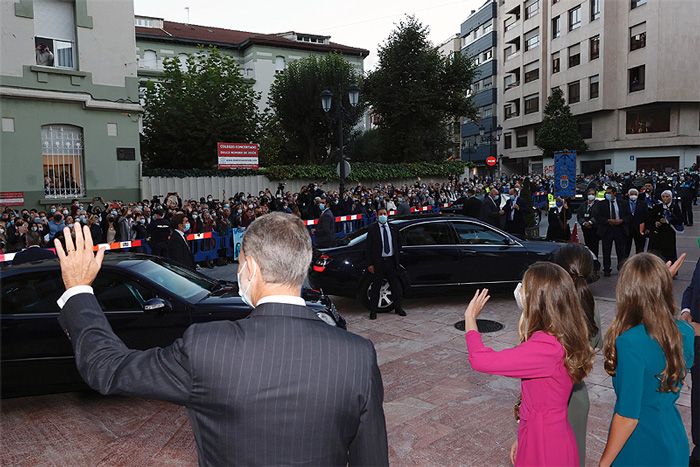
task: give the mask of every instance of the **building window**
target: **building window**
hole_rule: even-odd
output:
[[[504,133],[504,149],[511,149],[512,145],[512,133],[510,132],[506,133]]]
[[[482,119],[490,117],[494,116],[493,115],[493,105],[489,105],[483,107],[479,109],[480,117]]]
[[[527,147],[528,145],[528,137],[527,130],[523,129],[520,129],[516,130],[516,147]]]
[[[640,134],[647,133],[666,132],[670,131],[670,107],[652,107],[643,109],[629,110],[626,113],[626,134]]]
[[[528,114],[540,111],[539,110],[539,97],[538,93],[533,95],[527,96],[524,97],[524,114]]]
[[[592,118],[583,118],[577,122],[578,132],[583,139],[588,139],[592,138]]]
[[[506,32],[513,28],[516,24],[518,20],[519,19],[515,16],[510,16],[510,17],[504,20],[504,32]]]
[[[481,81],[483,89],[487,89],[491,87],[493,84],[493,76],[490,76]]]
[[[524,66],[524,82],[527,83],[539,79],[539,61],[534,61]]]
[[[580,102],[580,82],[576,81],[568,84],[568,103],[571,104]]]
[[[482,34],[486,34],[492,30],[493,26],[492,20],[482,25]]]
[[[591,99],[598,98],[599,96],[599,75],[594,75],[589,78],[589,98]]]
[[[647,3],[647,0],[631,0],[631,9],[634,9],[638,7]]]
[[[568,48],[568,68],[572,68],[580,64],[580,43],[575,45]]]
[[[571,31],[580,27],[581,25],[581,9],[580,5],[568,11],[568,17],[569,21],[568,26],[568,30]]]
[[[527,51],[535,48],[539,46],[539,30],[540,29],[536,28],[526,33],[524,37],[525,41],[525,50]]]
[[[513,101],[506,103],[504,106],[504,118],[507,119],[518,116],[519,114],[519,101]]]
[[[589,41],[589,60],[599,59],[600,49],[600,36],[593,36]]]
[[[489,49],[482,54],[482,58],[481,63],[483,63],[493,58],[493,50],[491,49]]]
[[[151,50],[145,50],[142,58],[140,62],[140,67],[148,69],[157,69],[157,55],[155,51]]]
[[[41,129],[41,136],[45,198],[72,198],[85,196],[85,191],[83,173],[83,136],[81,128],[68,125],[43,125]]]
[[[525,18],[526,20],[531,18],[537,15],[539,11],[539,0],[527,0],[525,3]]]
[[[629,69],[629,92],[634,92],[646,89],[645,88],[645,65],[640,66]]]
[[[188,58],[188,54],[184,53],[179,53],[178,56],[179,67],[182,72],[187,72],[188,68],[188,64],[187,62]]]
[[[592,21],[597,20],[600,16],[600,4],[601,0],[590,0],[590,21]]]
[[[556,52],[552,54],[552,74],[557,73],[560,71],[560,52]]]
[[[275,74],[278,74],[284,72],[286,66],[285,59],[283,56],[277,56],[275,60]]]
[[[645,30],[646,26],[646,23],[642,23],[630,28],[630,51],[636,50],[642,48],[646,47],[646,34]]]
[[[556,16],[556,17],[552,19],[552,39],[557,38],[561,36],[561,20],[560,16]]]
[[[77,69],[76,50],[76,34],[74,2],[70,1],[37,1],[33,2],[34,20],[35,49],[36,65],[73,69]]]

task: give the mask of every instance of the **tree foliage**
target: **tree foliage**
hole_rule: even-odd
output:
[[[475,66],[471,60],[458,53],[444,56],[427,40],[428,29],[413,17],[406,17],[379,48],[379,62],[377,68],[369,74],[365,82],[365,96],[377,117],[379,133],[387,161],[445,160],[452,145],[449,123],[463,116],[474,117],[476,112],[467,94],[475,74]]]
[[[586,150],[587,146],[579,132],[576,119],[572,115],[569,107],[566,103],[563,96],[563,91],[559,88],[555,88],[548,100],[544,110],[544,117],[541,126],[537,132],[535,141],[536,145],[542,149],[544,157],[553,157],[554,152],[566,149],[571,150],[575,150],[580,153]]]
[[[313,56],[295,61],[289,64],[283,73],[277,75],[271,87],[269,97],[269,105],[275,113],[284,136],[285,143],[280,155],[286,163],[324,163],[338,159],[332,152],[338,150],[339,132],[335,115],[339,95],[342,101],[343,139],[346,145],[352,129],[357,125],[365,109],[361,102],[355,109],[349,105],[348,91],[351,84],[361,85],[361,77],[350,63],[338,53],[322,56]],[[325,88],[333,92],[333,107],[327,115],[321,105],[321,93]]]
[[[208,48],[188,57],[184,68],[177,59],[164,59],[164,71],[162,79],[148,83],[145,96],[144,133],[142,144],[143,159],[147,167],[192,168],[211,168],[217,165],[217,142],[258,142],[262,118],[257,106],[260,96],[254,92],[250,83],[243,78],[235,58],[221,54],[216,48]]]

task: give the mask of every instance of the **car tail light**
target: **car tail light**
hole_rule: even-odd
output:
[[[327,255],[323,254],[319,256],[319,257],[314,263],[313,267],[312,268],[314,272],[324,272],[325,269],[330,262],[331,261],[331,257]]]

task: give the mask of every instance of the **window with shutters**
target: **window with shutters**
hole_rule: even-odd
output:
[[[600,54],[600,36],[593,36],[589,41],[589,60],[598,59]]]
[[[527,0],[525,3],[525,18],[526,20],[531,18],[537,15],[539,11],[539,0]]]
[[[592,119],[589,117],[580,119],[577,123],[577,128],[580,135],[583,139],[588,139],[592,138]]]
[[[45,194],[45,198],[72,198],[85,196],[85,190],[83,172],[83,133],[80,127],[65,125],[43,125],[41,129],[41,137]]]
[[[633,92],[643,90],[645,89],[645,65],[640,66],[629,69],[629,92]]]
[[[599,75],[594,75],[589,78],[589,98],[591,99],[600,97],[599,96]]]
[[[560,71],[560,52],[556,52],[552,54],[552,74],[557,73]]]
[[[142,58],[139,62],[139,67],[149,69],[157,69],[158,65],[158,60],[157,53],[152,50],[145,50]]]
[[[516,147],[527,147],[528,143],[528,135],[527,130],[523,129],[520,129],[516,130]]]
[[[568,48],[568,68],[570,68],[580,65],[580,43],[575,45]]]
[[[580,102],[580,82],[576,81],[568,84],[568,103],[571,104]]]
[[[561,20],[560,16],[556,16],[556,17],[552,19],[552,39],[557,38],[561,36]]]
[[[539,46],[539,28],[535,28],[525,34],[524,38],[525,44],[525,51],[531,50]]]
[[[524,97],[524,114],[528,114],[540,111],[539,110],[539,94],[534,94],[532,95]]]
[[[524,82],[527,83],[539,79],[539,61],[534,61],[524,66]]]
[[[34,0],[33,4],[34,16],[35,50],[37,65],[73,69],[77,69],[76,32],[74,5],[74,1]]]
[[[580,5],[568,11],[568,20],[569,18],[568,30],[571,31],[580,27],[581,25],[581,9]]]
[[[646,24],[645,22],[630,28],[630,51],[636,50],[642,48],[646,47]]]
[[[281,56],[277,56],[275,62],[275,73],[278,74],[283,73],[286,67],[285,57]]]
[[[188,54],[184,53],[180,53],[178,56],[179,66],[180,70],[184,72],[188,71],[188,64],[187,62],[188,58]]]
[[[601,7],[600,2],[601,4],[601,0],[590,0],[590,21],[594,21],[598,19],[600,17]]]

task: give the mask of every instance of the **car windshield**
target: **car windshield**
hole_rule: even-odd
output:
[[[210,293],[219,287],[219,283],[202,275],[182,267],[166,262],[156,262],[149,260],[135,260],[126,262],[131,269],[139,274],[160,285],[170,291],[183,298],[188,299],[204,293]]]
[[[352,246],[357,244],[365,240],[367,235],[368,228],[364,227],[350,234],[342,240],[342,244],[346,246]]]

